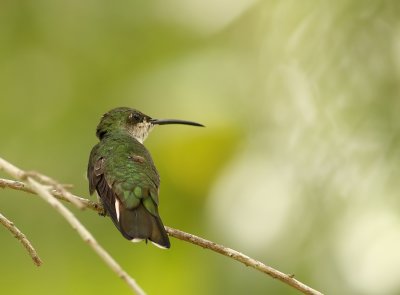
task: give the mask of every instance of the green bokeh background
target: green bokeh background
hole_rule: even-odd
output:
[[[25,170],[37,170],[65,183],[74,184],[73,193],[89,198],[85,173],[90,148],[96,143],[95,128],[102,114],[117,105],[134,107],[153,117],[195,120],[206,125],[204,129],[179,126],[157,127],[146,142],[161,175],[160,210],[164,223],[232,247],[264,262],[328,294],[400,294],[400,218],[399,214],[400,174],[400,97],[400,1],[328,1],[265,1],[249,0],[193,1],[177,0],[155,1],[6,1],[0,2],[0,156]],[[130,294],[129,289],[89,248],[57,213],[37,197],[6,189],[0,191],[0,211],[14,222],[30,239],[44,261],[42,268],[35,267],[18,242],[4,229],[0,229],[0,294]],[[286,285],[222,256],[174,239],[170,250],[162,251],[152,245],[132,244],[123,239],[110,220],[88,211],[81,212],[69,206],[96,238],[149,294],[299,294]]]

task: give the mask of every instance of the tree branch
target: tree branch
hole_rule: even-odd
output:
[[[295,279],[293,275],[286,274],[279,271],[233,249],[217,244],[213,242],[191,234],[166,226],[165,229],[169,235],[176,238],[213,251],[233,259],[242,263],[247,266],[251,267],[274,278],[279,280],[305,294],[314,295],[322,295],[322,293],[310,287]],[[23,182],[4,179],[0,179],[0,187],[23,191],[35,194],[38,192]],[[72,197],[77,199],[88,208],[100,213],[105,212],[101,204],[70,194]],[[68,201],[65,197],[62,191],[54,187],[47,191],[47,193],[51,194],[56,198],[64,201]],[[0,159],[0,169],[1,167],[1,157]]]
[[[145,293],[142,288],[138,285],[134,279],[127,274],[108,252],[104,250],[91,234],[67,208],[49,192],[49,188],[40,183],[33,178],[31,174],[26,173],[15,166],[0,158],[0,170],[2,169],[14,177],[20,179],[25,179],[28,184],[24,184],[25,190],[29,190],[36,194],[48,203],[66,219],[74,229],[78,232],[81,237],[120,278],[125,281],[134,292],[140,295],[144,295]],[[67,198],[62,189],[60,195],[67,200],[73,197],[71,193]],[[81,202],[77,199],[74,203]],[[61,185],[56,187],[60,189]]]
[[[34,171],[27,171],[29,172],[25,172],[24,176],[25,178],[30,176],[31,178],[35,179],[42,184],[46,185],[50,187],[54,187],[64,198],[64,199],[73,204],[80,209],[84,209],[85,205],[83,204],[79,198],[75,198],[70,192],[65,189],[63,185],[59,184],[58,182],[47,176]]]
[[[15,226],[13,222],[12,222],[3,215],[0,212],[0,223],[12,233],[21,243],[27,251],[28,253],[31,257],[35,265],[40,266],[42,263],[42,261],[34,248],[31,243],[23,233]]]
[[[304,293],[304,294],[319,295],[323,295],[319,291],[315,290],[299,281],[294,279],[294,275],[285,274],[250,257],[242,253],[235,250],[213,242],[191,234],[166,226],[165,227],[169,235],[181,240],[197,245],[203,248],[208,249],[233,259],[264,273],[287,284]]]
[[[23,182],[19,181],[0,178],[0,188],[9,188],[15,190],[22,191],[37,195],[35,191],[33,190]],[[103,213],[104,210],[102,204],[93,201],[74,195],[71,196],[76,199],[77,199],[83,204],[85,208],[88,208],[95,211],[99,213]],[[49,187],[49,192],[56,198],[63,201],[67,201],[68,203],[68,199],[64,197],[64,195],[58,190],[51,187],[50,189]]]

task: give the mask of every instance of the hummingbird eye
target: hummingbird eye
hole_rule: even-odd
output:
[[[140,115],[136,113],[130,113],[129,117],[128,117],[130,121],[135,122],[139,122],[140,120]]]

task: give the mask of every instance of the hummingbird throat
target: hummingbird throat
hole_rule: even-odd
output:
[[[127,127],[127,130],[130,135],[141,143],[143,144],[143,143],[151,131],[154,127],[154,125],[153,123],[144,121]]]

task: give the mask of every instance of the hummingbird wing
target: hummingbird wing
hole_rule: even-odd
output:
[[[102,202],[105,209],[110,216],[116,226],[125,238],[133,241],[146,240],[148,239],[157,245],[163,248],[170,248],[170,243],[164,227],[158,212],[158,198],[159,176],[150,155],[143,145],[133,139],[129,138],[129,142],[125,142],[114,149],[109,148],[107,142],[102,142],[93,148],[90,158],[88,168],[89,189],[91,194],[96,190]],[[106,151],[113,150],[112,154]]]

